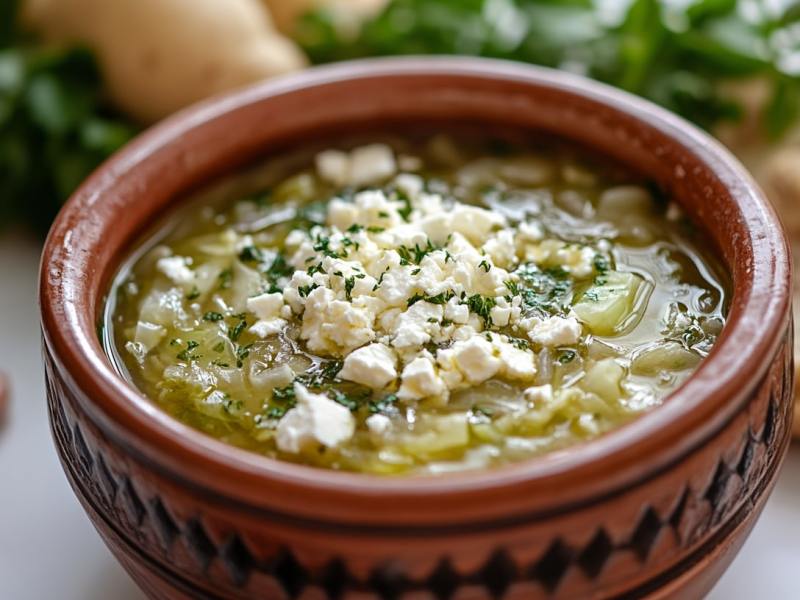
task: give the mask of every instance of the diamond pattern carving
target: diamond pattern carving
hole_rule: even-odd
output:
[[[557,536],[537,559],[528,563],[519,560],[509,548],[497,548],[479,567],[466,574],[455,569],[449,556],[442,556],[433,570],[422,580],[411,579],[396,565],[376,565],[365,582],[352,574],[344,561],[335,557],[320,568],[307,568],[286,546],[271,558],[259,560],[235,530],[217,538],[209,534],[202,513],[185,520],[176,517],[166,498],[139,492],[130,473],[120,472],[124,465],[113,461],[77,421],[69,418],[64,406],[68,393],[52,373],[53,365],[47,361],[49,406],[55,441],[81,493],[90,497],[108,520],[114,522],[143,552],[170,556],[180,543],[194,560],[197,567],[180,575],[198,581],[215,577],[211,584],[231,595],[242,595],[255,574],[272,579],[288,598],[299,598],[310,588],[333,600],[338,600],[351,592],[376,594],[379,598],[393,600],[410,592],[425,591],[438,600],[450,600],[463,588],[481,586],[488,598],[502,598],[514,584],[536,582],[550,594],[557,592],[567,575],[576,569],[590,582],[601,580],[613,554],[630,550],[644,566],[661,536],[671,530],[679,544],[689,545],[727,518],[738,505],[732,499],[732,491],[751,481],[760,478],[775,450],[775,442],[784,435],[787,387],[784,380],[792,377],[791,357],[785,364],[783,380],[768,384],[771,390],[763,422],[751,423],[738,445],[742,450],[728,461],[721,456],[705,489],[695,489],[687,483],[663,517],[652,506],[645,504],[626,535],[613,537],[601,523],[582,545],[574,545]],[[697,519],[697,506],[709,506],[708,516]],[[210,568],[218,562],[222,569]]]

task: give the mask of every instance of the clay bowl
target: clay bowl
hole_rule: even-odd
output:
[[[187,110],[143,135],[98,170],[69,201],[54,225],[44,250],[40,293],[50,416],[57,449],[72,487],[106,543],[145,592],[155,598],[455,598],[700,597],[709,590],[736,554],[764,505],[789,443],[793,382],[789,251],[778,219],[746,172],[722,147],[689,124],[644,101],[575,76],[521,65],[472,59],[402,59],[342,64],[267,83]],[[110,279],[140,233],[185,192],[281,146],[330,132],[424,122],[443,127],[453,120],[546,132],[587,145],[653,177],[704,228],[731,274],[734,288],[728,323],[711,356],[661,407],[600,439],[537,459],[494,470],[433,478],[383,478],[326,471],[274,461],[224,445],[169,418],[121,377],[104,355],[96,330]]]

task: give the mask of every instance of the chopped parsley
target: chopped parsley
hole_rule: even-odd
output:
[[[262,251],[254,246],[250,245],[243,248],[239,254],[238,258],[241,262],[246,263],[259,263],[264,260],[264,256]]]
[[[232,284],[233,276],[233,272],[231,268],[227,268],[222,271],[218,277],[220,289],[230,289]]]
[[[559,364],[564,365],[568,364],[574,360],[577,356],[577,352],[573,350],[567,349],[561,349],[558,353],[556,360]]]
[[[249,356],[251,348],[253,347],[253,342],[244,346],[238,346],[236,350],[236,363],[238,368],[242,368],[244,360]]]
[[[312,291],[320,287],[318,283],[314,283],[304,286],[298,286],[298,294],[303,298],[307,297]]]
[[[178,360],[187,361],[191,361],[198,360],[202,356],[193,352],[193,351],[199,347],[199,343],[190,339],[187,343],[186,348],[180,352],[176,356]]]
[[[345,290],[345,294],[348,301],[352,301],[351,293],[355,285],[355,278],[356,277],[352,276],[345,279],[344,286]]]
[[[419,244],[415,244],[413,248],[408,246],[402,245],[395,249],[400,256],[400,265],[408,265],[412,264],[419,265],[423,258],[432,252],[442,249],[433,244],[429,238],[428,238],[425,245],[421,247]]]
[[[496,301],[494,298],[475,294],[467,298],[465,303],[468,307],[470,311],[481,317],[485,322],[487,327],[491,327],[493,323],[491,316],[491,311],[496,305]]]
[[[247,322],[244,315],[237,315],[239,320],[233,327],[228,330],[228,336],[231,341],[236,342],[239,338],[247,326]]]
[[[225,317],[221,313],[213,311],[208,311],[202,317],[204,321],[215,322],[221,321]]]
[[[409,307],[418,302],[423,301],[437,305],[445,305],[449,300],[455,296],[455,293],[451,290],[449,290],[433,296],[420,294],[416,294],[410,298],[408,300],[407,306]]]
[[[396,404],[400,398],[395,394],[389,394],[378,400],[369,402],[368,409],[371,414],[390,414],[396,410]]]
[[[506,281],[505,285],[513,295],[520,296],[522,301],[522,307],[525,313],[534,313],[551,315],[562,314],[567,310],[572,299],[573,285],[568,273],[564,269],[559,267],[542,270],[532,263],[528,263],[519,267],[514,273],[519,281]]]

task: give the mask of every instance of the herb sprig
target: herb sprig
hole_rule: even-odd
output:
[[[793,70],[800,48],[797,36],[792,34],[800,20],[797,2],[768,3],[755,0],[695,0],[679,3],[662,0],[633,0],[629,5],[599,0],[392,0],[382,12],[367,22],[356,36],[340,30],[331,11],[320,10],[307,15],[298,26],[296,36],[315,64],[375,55],[462,54],[501,58],[576,71],[650,99],[710,130],[721,122],[739,119],[744,109],[720,84],[732,79],[766,78],[773,90],[763,115],[764,131],[777,138],[800,116],[800,72]]]

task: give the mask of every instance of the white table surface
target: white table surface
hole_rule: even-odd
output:
[[[41,362],[36,293],[36,277],[39,249],[36,238],[12,233],[0,237],[0,369],[10,375],[12,386],[11,411],[6,430],[0,433],[0,597],[10,600],[108,600],[139,600],[143,597],[100,540],[74,497],[60,468],[49,433]],[[741,553],[710,596],[712,600],[800,599],[800,445],[791,450],[776,489]]]

